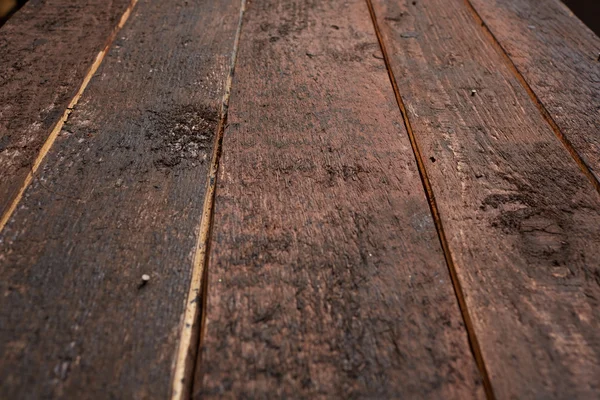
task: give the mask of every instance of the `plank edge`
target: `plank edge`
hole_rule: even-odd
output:
[[[217,129],[215,136],[202,213],[192,267],[190,287],[186,301],[184,314],[180,329],[179,345],[175,356],[173,374],[171,400],[184,400],[189,398],[193,388],[193,377],[197,362],[198,349],[200,348],[205,325],[207,292],[208,288],[207,275],[215,198],[215,193],[224,132],[227,121],[227,116],[234,72],[238,52],[244,14],[246,9],[246,0],[241,0],[238,24],[236,30],[231,56],[230,66],[226,80]]]

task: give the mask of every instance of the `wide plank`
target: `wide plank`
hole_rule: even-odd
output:
[[[498,50],[475,18],[464,0],[373,0],[376,18],[400,94],[405,115],[415,137],[436,202],[452,262],[458,275],[495,396],[500,399],[532,399],[597,398],[600,393],[600,199],[593,186],[560,142]]]
[[[0,30],[0,222],[19,192],[41,148],[81,85],[97,54],[103,49],[122,16],[131,4],[131,0],[89,0],[84,2],[67,0],[28,1]]]
[[[558,134],[587,168],[591,171],[596,188],[600,192],[600,96],[600,38],[586,26],[559,0],[470,0],[477,13],[505,51],[546,113]]]
[[[202,214],[207,173],[239,16],[240,1],[180,0],[141,0],[62,131],[9,223],[0,236],[0,398],[116,398],[129,399],[168,398],[172,386],[173,372],[197,240],[196,233]],[[151,279],[141,287],[144,273]]]
[[[484,398],[481,379],[469,347],[468,339],[410,145],[394,96],[365,2],[361,0],[319,2],[308,0],[250,2],[245,15],[217,186],[206,308],[202,350],[194,393],[196,398]]]

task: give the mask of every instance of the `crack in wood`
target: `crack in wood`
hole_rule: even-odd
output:
[[[479,370],[482,377],[484,389],[488,400],[494,400],[495,397],[489,376],[482,353],[465,299],[462,287],[460,283],[445,234],[433,191],[430,183],[422,156],[408,116],[404,102],[400,94],[396,79],[390,64],[389,58],[377,20],[371,0],[366,0],[369,11],[377,38],[379,42],[386,66],[388,74],[409,138],[423,186],[437,231],[451,279],[454,290],[460,309],[467,332],[470,347]]]

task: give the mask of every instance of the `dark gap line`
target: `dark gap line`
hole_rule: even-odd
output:
[[[562,132],[557,124],[524,77],[512,60],[506,50],[499,41],[474,7],[470,0],[464,0],[467,7],[476,22],[482,29],[490,42],[496,50],[503,58],[507,66],[523,87],[537,108],[556,136],[569,153],[584,174],[592,184],[598,193],[600,193],[600,182],[596,176],[566,136]]]
[[[195,376],[201,357],[200,351],[203,341],[206,317],[208,282],[208,271],[213,225],[215,196],[224,132],[227,125],[228,110],[242,27],[247,1],[241,0],[238,24],[234,40],[229,69],[225,84],[218,125],[213,146],[213,152],[209,169],[205,196],[192,268],[190,287],[187,297],[178,350],[177,350],[173,374],[171,400],[187,400],[193,396]]]
[[[193,345],[195,349],[193,352],[195,355],[190,371],[190,379],[188,391],[190,398],[194,398],[195,391],[198,391],[202,388],[195,388],[195,378],[202,359],[202,345],[205,334],[208,294],[208,270],[210,258],[214,217],[215,197],[218,168],[222,151],[222,146],[224,130],[227,125],[227,113],[225,113],[220,121],[215,145],[214,162],[215,173],[214,178],[209,184],[215,189],[209,194],[212,198],[210,201],[210,214],[202,216],[209,219],[206,237],[205,252],[202,268],[202,273],[200,291],[198,297],[200,304],[198,312],[199,330],[195,343]]]
[[[426,170],[419,147],[394,75],[389,58],[377,20],[377,18],[371,0],[366,0],[374,28],[384,59],[391,85],[409,137],[421,180],[435,224],[439,240],[441,244],[455,294],[467,332],[468,339],[472,353],[482,378],[484,389],[488,400],[496,400],[489,376],[466,302],[461,284],[459,280],[446,237],[440,215],[431,185]]]

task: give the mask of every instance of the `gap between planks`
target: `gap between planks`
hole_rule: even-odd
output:
[[[193,262],[190,287],[186,301],[184,317],[181,326],[179,345],[176,355],[172,385],[172,400],[187,400],[191,392],[193,382],[192,378],[196,367],[198,350],[201,345],[206,313],[207,273],[212,227],[215,193],[224,132],[227,122],[227,116],[233,78],[238,52],[244,14],[246,9],[246,0],[241,0],[239,19],[234,41],[231,59],[222,102],[207,182],[207,189],[205,195],[197,242]]]
[[[464,0],[467,8],[473,17],[475,21],[482,29],[485,35],[496,50],[503,58],[506,64],[525,90],[537,108],[556,136],[566,149],[584,174],[592,184],[598,193],[600,193],[600,182],[566,136],[562,132],[544,105],[540,100],[512,60],[506,50],[490,29],[472,4],[470,0]]]
[[[495,396],[483,357],[481,350],[467,306],[462,287],[460,283],[445,234],[437,205],[417,141],[415,136],[402,98],[393,72],[390,63],[388,54],[379,27],[374,9],[371,0],[365,0],[367,4],[376,35],[381,49],[388,74],[398,106],[402,115],[404,124],[408,134],[423,186],[437,231],[438,237],[442,247],[454,290],[467,332],[469,343],[482,378],[484,389],[488,400],[495,400]]]
[[[22,185],[10,206],[2,216],[0,220],[0,232],[4,229],[21,200],[26,190],[32,181],[35,174],[41,165],[47,154],[52,147],[64,125],[83,94],[89,83],[101,64],[112,45],[117,35],[129,18],[138,0],[131,0],[127,8],[121,17],[117,25],[108,38],[104,47],[96,56],[94,60],[75,95],[69,103],[63,114],[52,130],[50,134],[44,143]]]

